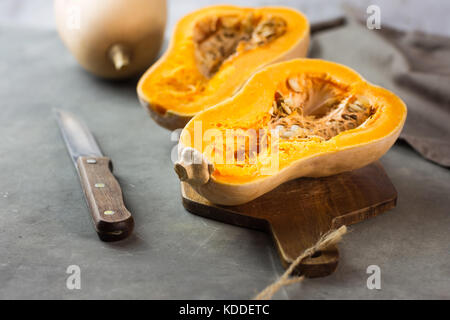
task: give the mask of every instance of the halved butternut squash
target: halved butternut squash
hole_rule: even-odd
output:
[[[407,110],[401,99],[389,91],[369,83],[348,67],[327,61],[311,59],[297,59],[269,66],[256,73],[236,95],[196,115],[182,131],[179,143],[179,160],[174,167],[181,180],[189,184],[201,195],[213,203],[227,205],[235,205],[250,201],[271,190],[286,181],[300,177],[318,177],[331,175],[360,168],[380,158],[393,144],[400,133],[406,118]]]
[[[309,43],[309,23],[304,15],[293,9],[281,7],[246,8],[234,6],[211,6],[194,12],[181,19],[176,26],[168,49],[162,58],[143,75],[139,82],[137,90],[140,101],[157,123],[169,129],[181,128],[197,113],[212,106],[233,95],[258,69],[273,63],[306,56]]]

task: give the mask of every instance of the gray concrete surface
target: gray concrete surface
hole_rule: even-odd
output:
[[[170,139],[170,132],[158,127],[138,104],[135,93],[135,82],[112,83],[99,80],[82,71],[63,47],[53,30],[37,31],[25,28],[1,28],[0,43],[7,44],[0,52],[0,105],[0,299],[26,298],[37,299],[115,298],[168,299],[250,298],[284,272],[270,238],[262,233],[232,226],[194,216],[184,210],[180,201],[178,180],[173,171],[169,156],[174,144]],[[341,260],[336,272],[329,277],[305,281],[282,290],[274,297],[280,299],[412,299],[450,298],[449,236],[450,218],[450,171],[424,160],[408,147],[400,143],[395,145],[381,160],[399,193],[398,207],[383,215],[355,226],[340,246]],[[136,230],[132,237],[120,243],[104,243],[99,241],[92,227],[77,178],[51,113],[53,107],[69,110],[83,118],[95,134],[104,152],[113,159],[117,176],[123,188],[125,199],[136,220]],[[66,267],[74,264],[81,267],[81,290],[67,290],[66,285]],[[368,290],[366,268],[373,264],[379,265],[382,273],[382,290]]]

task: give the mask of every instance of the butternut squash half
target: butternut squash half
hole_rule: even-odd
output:
[[[137,90],[140,101],[157,123],[171,130],[182,127],[197,113],[218,103],[234,94],[254,72],[263,67],[273,63],[306,56],[309,43],[309,23],[303,14],[293,9],[281,7],[246,8],[234,6],[211,6],[191,13],[180,20],[176,26],[168,49],[162,58],[143,75],[138,84]]]
[[[269,66],[256,73],[235,96],[197,114],[182,131],[179,143],[179,160],[174,167],[181,181],[189,184],[201,195],[213,203],[225,205],[236,205],[250,201],[271,190],[286,181],[300,177],[318,177],[332,175],[360,168],[380,158],[393,144],[399,135],[406,118],[407,110],[403,101],[390,91],[369,83],[348,67],[327,61],[311,59],[297,59]]]

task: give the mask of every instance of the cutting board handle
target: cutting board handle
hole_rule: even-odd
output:
[[[286,268],[313,243],[315,243],[320,237],[319,233],[314,239],[306,240],[309,231],[299,232],[298,226],[295,228],[296,232],[290,232],[293,230],[289,224],[279,224],[269,221],[271,232],[283,266]],[[312,256],[302,261],[296,268],[296,272],[310,278],[321,277],[329,275],[334,272],[338,264],[339,258],[339,252],[336,246],[332,246],[324,250],[317,252]],[[305,229],[311,226],[309,225],[305,225]],[[305,241],[310,242],[309,246]]]

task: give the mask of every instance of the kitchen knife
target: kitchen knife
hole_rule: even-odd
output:
[[[111,160],[103,155],[93,136],[87,127],[71,113],[60,110],[54,110],[58,124],[70,155],[78,173],[83,191],[93,220],[94,225],[99,237],[103,241],[117,241],[125,238],[132,232],[134,225],[134,221],[130,213],[124,205],[121,187],[112,173],[112,164]]]

